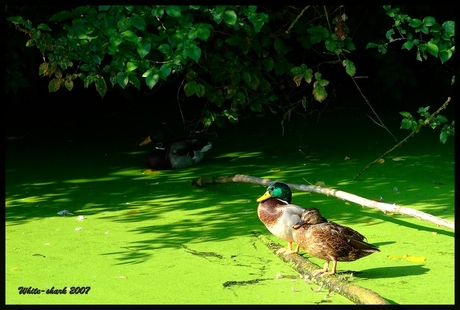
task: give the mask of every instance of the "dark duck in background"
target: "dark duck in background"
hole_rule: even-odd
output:
[[[200,162],[204,158],[204,153],[210,150],[212,146],[211,142],[202,139],[190,137],[191,138],[184,138],[175,140],[156,142],[155,148],[148,154],[147,161],[147,166],[153,170],[163,170],[180,169],[192,166]],[[140,146],[153,142],[149,135],[144,141],[140,143]]]

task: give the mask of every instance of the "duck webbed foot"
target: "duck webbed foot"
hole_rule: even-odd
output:
[[[328,271],[329,267],[329,261],[327,261],[324,265],[323,269],[320,269],[313,272],[313,276],[319,276],[323,277],[333,275],[336,273],[337,261],[333,261],[333,267],[331,271]]]
[[[292,242],[289,242],[287,247],[280,248],[277,252],[279,254],[287,255],[290,254],[298,254],[299,252],[300,247],[301,246],[297,245],[295,250],[292,249]]]

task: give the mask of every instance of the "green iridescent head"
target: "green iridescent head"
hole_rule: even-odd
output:
[[[269,198],[277,198],[285,201],[288,203],[290,203],[292,199],[292,193],[288,185],[284,183],[279,182],[275,182],[268,187],[264,195],[257,199],[257,203],[265,200]]]

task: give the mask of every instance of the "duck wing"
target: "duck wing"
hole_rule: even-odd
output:
[[[364,253],[380,252],[380,250],[375,246],[362,240],[366,239],[363,235],[349,227],[340,225],[333,222],[323,223],[327,229],[322,231],[325,232],[329,231],[330,236],[330,240],[332,241],[334,247],[340,250],[344,250],[349,247],[352,247],[346,251],[351,251],[356,252],[363,253],[363,255],[369,255]]]
[[[188,139],[184,139],[178,140],[171,142],[169,146],[170,154],[180,156],[195,156],[194,151],[200,151],[204,152],[210,149],[210,147],[206,148],[207,146],[212,145],[208,141],[200,139],[194,138],[190,138]]]

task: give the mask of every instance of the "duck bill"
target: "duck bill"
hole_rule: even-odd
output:
[[[139,144],[139,146],[142,146],[152,142],[151,138],[149,135],[144,141]]]
[[[272,197],[271,194],[267,191],[266,193],[259,198],[258,197],[257,202],[260,202]]]

